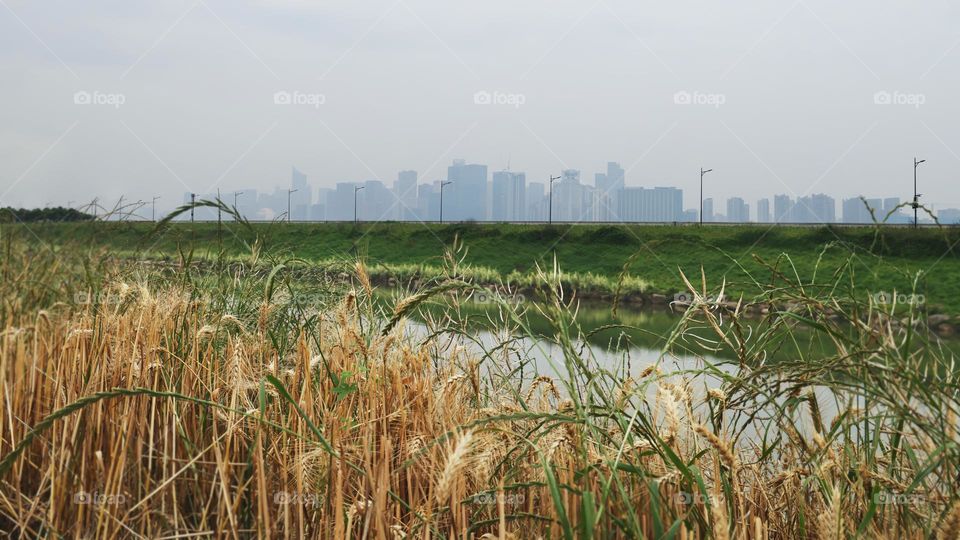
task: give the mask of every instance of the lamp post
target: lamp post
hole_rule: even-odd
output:
[[[702,227],[703,221],[703,179],[704,175],[708,173],[713,171],[713,169],[706,169],[700,168],[700,203],[699,222]]]
[[[354,224],[358,223],[358,215],[357,208],[358,192],[361,190],[365,189],[365,186],[355,186],[354,209]]]
[[[560,176],[554,177],[551,175],[549,179],[549,198],[548,219],[548,223],[552,225],[552,194],[553,188],[552,188],[554,181],[560,179]]]
[[[237,206],[238,202],[238,196],[243,194],[245,192],[239,191],[235,191],[234,194],[234,211],[239,215],[240,213]]]
[[[915,156],[914,161],[914,193],[912,205],[911,205],[914,211],[914,228],[918,228],[918,212],[919,204],[918,200],[921,195],[917,193],[917,169],[920,164],[925,162],[925,159],[921,160],[917,160]]]
[[[152,221],[156,221],[155,215],[156,205],[156,200],[157,200],[162,197],[158,196],[154,196],[152,199]]]
[[[288,189],[288,210],[287,214],[288,218],[288,223],[292,222],[291,221],[291,194],[298,191],[298,189]]]
[[[440,186],[440,200],[439,217],[439,221],[442,225],[443,221],[443,187],[454,182],[452,181],[441,181]]]

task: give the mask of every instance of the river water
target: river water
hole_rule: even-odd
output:
[[[669,350],[665,350],[667,339],[681,321],[681,314],[667,309],[642,309],[622,305],[615,318],[608,304],[582,303],[577,310],[576,323],[580,327],[574,342],[575,354],[566,354],[555,338],[557,330],[535,305],[523,306],[525,332],[505,323],[495,305],[467,303],[452,311],[448,304],[427,303],[406,326],[414,335],[432,338],[444,356],[459,354],[474,359],[483,358],[487,374],[522,374],[528,381],[536,374],[552,376],[558,381],[568,380],[566,361],[574,356],[584,363],[590,373],[605,370],[621,380],[628,376],[637,379],[643,371],[655,363],[666,381],[677,383],[683,378],[694,379],[696,383],[688,386],[695,403],[704,403],[708,389],[722,387],[721,376],[702,373],[708,363],[723,373],[734,374],[740,369],[735,352],[714,346],[716,338],[713,328],[693,325]],[[768,351],[767,362],[775,362],[779,359],[817,359],[836,354],[835,346],[818,333],[797,329],[774,350]],[[829,422],[850,405],[849,400],[828,388],[813,387],[824,421]],[[747,320],[747,332],[759,331],[759,322]],[[657,385],[648,385],[647,399],[653,400]],[[949,341],[949,348],[957,350],[960,340]]]

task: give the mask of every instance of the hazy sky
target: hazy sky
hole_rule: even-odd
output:
[[[911,197],[913,155],[929,160],[920,167],[920,192],[938,208],[960,205],[960,5],[956,2],[824,1],[704,1],[538,0],[469,2],[425,0],[320,1],[292,0],[36,1],[0,0],[0,204],[39,206],[102,198],[163,196],[164,208],[179,203],[183,193],[288,185],[292,164],[304,171],[314,186],[378,178],[390,184],[400,169],[415,169],[424,181],[442,178],[453,158],[526,172],[532,182],[565,168],[579,168],[587,182],[611,160],[623,164],[628,185],[675,185],[685,190],[685,207],[696,206],[699,166],[712,167],[704,196],[743,196],[750,201],[777,193]]]

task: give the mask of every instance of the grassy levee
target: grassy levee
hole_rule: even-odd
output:
[[[615,291],[671,294],[686,289],[679,272],[697,276],[702,268],[714,280],[726,280],[728,297],[753,296],[763,289],[756,281],[770,275],[770,266],[812,285],[830,283],[832,274],[849,264],[864,294],[896,291],[922,295],[928,311],[960,314],[960,228],[923,229],[862,227],[662,226],[602,225],[415,224],[417,223],[257,223],[250,226],[272,244],[294,256],[318,263],[349,260],[362,253],[374,278],[391,275],[402,279],[420,275],[435,276],[442,270],[444,252],[458,240],[467,250],[464,267],[476,281],[508,281],[531,286],[536,263],[549,268],[555,255],[571,284],[585,296],[608,296]],[[30,225],[34,235],[51,242],[85,242],[109,248],[113,253],[146,256],[169,256],[184,246],[192,246],[197,257],[238,256],[246,253],[254,235],[245,227],[225,220],[220,228],[216,223],[174,223],[160,236],[145,237],[152,223],[91,223]]]

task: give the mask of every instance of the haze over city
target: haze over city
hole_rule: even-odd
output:
[[[0,100],[0,206],[79,205],[92,199],[152,200],[164,211],[181,204],[184,194],[289,186],[291,165],[305,173],[314,189],[335,189],[337,182],[395,181],[400,170],[417,170],[419,182],[443,181],[454,158],[525,173],[527,182],[543,182],[567,169],[579,170],[586,185],[613,160],[624,168],[626,187],[672,186],[683,190],[683,210],[698,206],[699,168],[712,168],[703,195],[718,202],[741,196],[749,203],[783,193],[795,198],[824,192],[838,201],[856,196],[912,198],[912,158],[928,160],[919,168],[921,201],[938,209],[960,207],[960,126],[956,125],[960,34],[953,23],[960,7],[946,2],[925,5],[897,2],[672,3],[652,6],[617,1],[456,4],[412,1],[307,3],[194,1],[155,3],[131,2],[101,10],[88,4],[5,1],[0,8],[0,52],[4,66]]]

